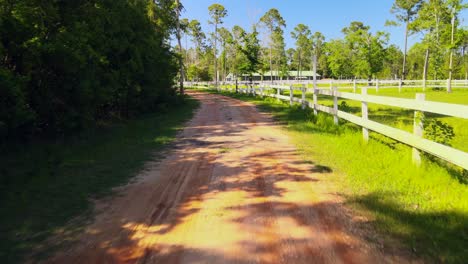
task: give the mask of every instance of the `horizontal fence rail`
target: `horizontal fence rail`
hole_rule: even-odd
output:
[[[316,80],[317,86],[321,88],[328,87],[331,89],[336,86],[339,89],[350,89],[355,90],[364,86],[374,89],[377,91],[381,89],[399,89],[400,91],[404,88],[422,88],[423,92],[427,88],[447,89],[451,86],[451,89],[464,89],[468,88],[468,80],[401,80],[397,79],[393,80],[365,80],[361,79],[349,80],[329,80],[325,79],[323,80]],[[272,86],[270,85],[291,86],[289,85],[298,86],[303,85],[312,87],[313,81],[311,80],[272,80],[265,81],[256,80],[252,81],[236,81],[218,82],[219,87],[229,85],[241,87],[251,85],[265,85]],[[214,82],[185,82],[189,86],[201,88],[210,86],[214,86]]]
[[[466,119],[468,119],[468,106],[455,104],[443,103],[424,100],[424,94],[417,94],[417,99],[405,99],[401,98],[372,95],[367,95],[368,83],[366,79],[359,82],[365,84],[362,88],[360,94],[347,92],[338,91],[337,87],[333,85],[331,89],[322,87],[319,89],[317,84],[313,89],[307,88],[307,83],[291,83],[290,85],[278,84],[271,84],[271,82],[254,83],[221,84],[218,88],[219,89],[231,92],[236,92],[260,96],[267,96],[290,102],[291,105],[297,103],[309,108],[313,109],[315,114],[319,111],[333,115],[336,123],[338,123],[338,117],[362,127],[364,139],[367,140],[368,136],[368,130],[376,132],[413,147],[413,159],[416,163],[420,163],[419,150],[420,150],[440,158],[468,170],[468,153],[424,138],[422,136],[422,120],[418,119],[419,113],[426,112]],[[415,132],[411,133],[367,119],[368,113],[367,103],[372,103],[407,109],[415,110]],[[362,117],[358,116],[342,111],[338,110],[337,98],[353,100],[362,102]],[[334,104],[333,107],[324,106],[317,103],[317,95],[324,95],[333,97]],[[214,89],[213,83],[192,83],[188,82],[184,84],[188,87]],[[306,100],[306,93],[313,93],[313,102]],[[301,91],[301,98],[294,97],[294,91]],[[347,81],[347,83],[353,85],[358,83],[357,80]],[[391,84],[395,81],[383,81],[379,84]],[[411,81],[404,80],[408,83],[416,83],[421,81]],[[289,91],[288,95],[281,94],[285,90]],[[458,87],[452,84],[452,88]]]

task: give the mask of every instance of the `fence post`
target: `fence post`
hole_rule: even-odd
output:
[[[447,79],[447,92],[450,93],[452,92],[451,83],[451,79]]]
[[[304,84],[302,88],[302,109],[305,109],[306,107],[306,90],[307,84]]]
[[[424,117],[424,112],[420,111],[415,111],[414,116],[414,121],[413,132],[416,136],[421,137],[423,136],[424,127],[423,123]],[[421,163],[421,160],[420,151],[417,149],[413,147],[412,152],[412,157],[413,163],[417,165],[418,167]],[[420,93],[416,93],[416,101],[424,101],[425,99],[425,94]]]
[[[376,79],[376,93],[380,92],[379,91],[379,81],[380,80]]]
[[[337,88],[335,85],[333,88],[333,96],[334,108],[333,106],[334,112],[334,124],[338,125],[338,101],[337,92]]]
[[[277,88],[278,86],[277,91],[277,101],[280,101],[280,98],[279,97],[281,93],[281,91],[278,85]]]
[[[356,93],[356,79],[354,79],[353,82],[353,92]]]
[[[427,83],[426,85],[427,80],[425,79],[423,79],[423,91],[425,91],[426,87]]]
[[[290,105],[293,105],[293,85],[290,85]]]
[[[402,87],[402,79],[399,79],[399,93],[401,93]]]
[[[362,119],[364,120],[368,120],[368,109],[367,100],[366,102],[364,98],[361,102],[362,115]],[[363,138],[365,142],[368,142],[369,138],[369,133],[367,128],[363,127],[362,128]],[[367,86],[363,86],[361,89],[361,92],[362,96],[366,96],[367,94]]]
[[[331,78],[330,83],[330,91],[332,91],[333,87],[333,81]]]
[[[318,96],[318,91],[317,87],[316,82],[314,82],[313,93],[313,101],[314,115],[317,115],[318,114],[317,107],[318,101],[317,94]]]
[[[238,81],[236,77],[235,84],[235,92],[238,93]]]

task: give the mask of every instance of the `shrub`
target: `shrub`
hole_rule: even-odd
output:
[[[446,123],[436,119],[430,119],[426,118],[424,121],[424,132],[425,138],[436,142],[442,144],[449,146],[451,141],[454,137],[455,135],[453,127]]]

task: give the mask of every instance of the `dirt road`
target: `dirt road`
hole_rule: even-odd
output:
[[[357,235],[353,222],[343,211],[342,207],[335,197],[328,193],[321,180],[331,169],[301,161],[289,139],[272,121],[268,116],[261,114],[250,104],[221,96],[194,92],[191,94],[203,102],[195,116],[181,133],[176,145],[161,162],[149,164],[137,181],[121,189],[120,195],[97,203],[95,220],[80,237],[79,242],[48,260],[49,263],[376,263],[395,261],[394,257],[384,255],[381,250]]]

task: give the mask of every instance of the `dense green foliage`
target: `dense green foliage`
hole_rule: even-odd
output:
[[[296,56],[298,63],[298,69],[299,73],[302,70],[304,57],[305,58],[310,58],[310,50],[311,52],[310,45],[310,40],[311,32],[309,28],[309,27],[303,24],[298,24],[291,33],[291,37],[296,40]]]
[[[252,32],[250,33],[243,32],[240,37],[241,40],[237,46],[237,50],[240,52],[241,58],[237,65],[237,72],[250,75],[258,70],[259,60],[259,53],[260,47],[258,37],[258,33],[254,26]]]
[[[174,98],[175,93],[172,87],[177,69],[176,55],[172,52],[167,40],[173,31],[176,18],[172,0],[102,0],[82,1],[0,0],[0,138],[62,134],[80,129],[112,117],[127,117],[141,113],[155,111]]]
[[[225,10],[224,6],[223,6],[219,4],[212,4],[212,5],[208,7],[209,12],[211,19],[208,23],[213,24],[215,29],[213,37],[214,45],[214,55],[215,53],[214,62],[214,72],[217,73],[218,71],[218,60],[216,56],[217,54],[217,50],[218,30],[218,26],[223,23],[223,18],[228,15],[227,14],[227,10]],[[218,80],[218,74],[215,74],[215,82],[219,81]]]
[[[286,22],[277,9],[273,8],[265,13],[260,19],[259,24],[264,27],[267,31],[268,35],[268,49],[266,46],[263,52],[263,66],[260,70],[264,72],[268,70],[271,74],[273,70],[280,72],[280,75],[284,75],[284,71],[287,71],[285,48],[285,44],[283,34],[283,30],[286,26]]]

